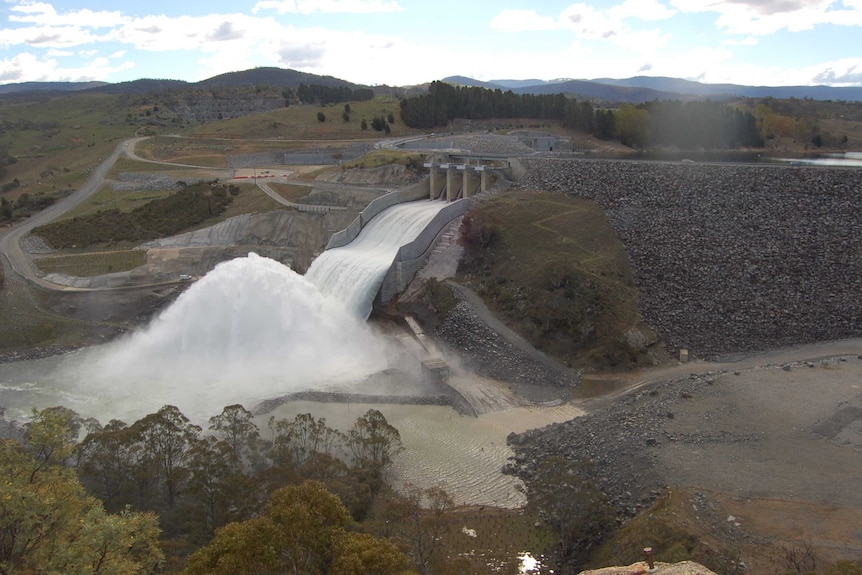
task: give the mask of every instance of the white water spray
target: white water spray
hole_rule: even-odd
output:
[[[365,323],[373,299],[400,246],[413,240],[445,203],[424,201],[391,207],[373,219],[350,245],[322,253],[304,278],[274,260],[252,255],[222,263],[192,286],[146,328],[125,339],[63,359],[51,375],[30,379],[28,396],[42,398],[30,405],[66,405],[84,415],[130,419],[149,414],[170,403],[187,415],[197,420],[218,414],[225,405],[240,403],[250,407],[260,400],[304,390],[371,392],[361,384],[369,375],[391,368],[392,355],[386,342]],[[3,378],[4,366],[0,366],[0,385],[19,383]]]

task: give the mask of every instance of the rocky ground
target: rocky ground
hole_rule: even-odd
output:
[[[528,173],[518,182],[523,189],[556,191],[594,200],[604,207],[610,222],[625,243],[633,267],[644,320],[662,335],[671,348],[686,348],[699,357],[709,358],[815,341],[822,341],[862,335],[862,240],[862,171],[853,169],[720,164],[687,164],[660,162],[528,159],[523,161]]]
[[[690,492],[691,518],[697,528],[742,549],[747,562],[768,563],[762,555],[801,540],[812,545],[821,562],[862,558],[857,522],[862,518],[862,495],[851,480],[862,475],[862,354],[846,353],[850,350],[862,351],[862,340],[849,340],[844,343],[786,352],[808,354],[821,359],[773,363],[782,358],[777,355],[759,356],[731,364],[699,363],[690,374],[661,377],[618,399],[583,403],[589,414],[570,421],[508,437],[515,454],[503,471],[520,476],[528,486],[541,460],[555,455],[573,461],[588,458],[595,463],[593,479],[625,519],[652,505],[658,495],[666,490]]]

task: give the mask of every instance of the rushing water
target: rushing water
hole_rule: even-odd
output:
[[[322,253],[305,278],[273,260],[252,255],[222,263],[193,285],[147,327],[124,339],[104,346],[38,362],[17,362],[0,366],[0,404],[9,408],[11,416],[20,416],[31,406],[64,404],[84,415],[101,419],[141,417],[167,404],[175,405],[191,417],[210,417],[231,403],[252,404],[261,399],[307,389],[376,392],[361,385],[369,375],[392,367],[388,344],[365,323],[378,287],[401,245],[411,242],[445,203],[424,201],[392,206],[373,219],[350,245]]]
[[[338,299],[364,319],[369,316],[376,293],[399,248],[414,239],[446,204],[436,201],[420,201],[402,204],[389,208],[372,219],[353,242],[340,248],[328,250],[315,259],[305,276],[324,293]]]

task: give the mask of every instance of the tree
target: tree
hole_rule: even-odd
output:
[[[193,508],[199,519],[194,523],[202,528],[201,536],[209,539],[215,529],[235,519],[244,517],[247,509],[253,508],[258,501],[256,490],[246,476],[241,473],[239,461],[236,453],[227,441],[220,441],[212,436],[208,436],[194,443],[189,454],[188,468],[191,474],[188,480],[188,492],[195,501]]]
[[[241,523],[232,523],[219,530],[210,544],[198,550],[191,556],[183,573],[187,575],[250,573],[290,573],[308,575],[328,573],[331,565],[345,565],[339,573],[357,573],[348,569],[357,564],[357,559],[341,560],[340,554],[356,554],[350,539],[344,539],[350,518],[342,503],[319,482],[307,481],[300,485],[287,486],[276,491],[260,516]],[[397,571],[384,571],[381,573],[397,573]]]
[[[333,541],[333,560],[329,570],[329,575],[407,575],[411,573],[409,560],[394,544],[386,540],[364,533],[357,533],[346,532],[336,534]]]
[[[312,454],[319,453],[333,453],[337,446],[343,443],[343,435],[337,431],[328,427],[324,418],[315,420],[310,413],[296,415],[293,421],[284,419],[280,420],[270,419],[269,425],[273,433],[275,456],[280,463],[289,463],[297,467],[303,465]]]
[[[187,460],[189,448],[198,438],[200,427],[194,425],[174,406],[166,405],[156,413],[148,415],[134,424],[131,429],[139,438],[150,461],[154,463],[164,486],[168,507],[175,507],[177,493],[187,475],[187,470],[184,466]]]
[[[156,516],[148,513],[134,513],[127,510],[118,515],[106,514],[100,503],[87,495],[71,469],[55,464],[44,465],[14,440],[0,440],[0,472],[4,480],[0,484],[0,573],[123,573],[135,574],[154,573],[164,558],[158,546],[159,527]]]
[[[71,456],[78,439],[82,423],[80,416],[72,410],[62,406],[40,409],[32,408],[33,418],[25,427],[24,439],[26,444],[40,465],[46,465],[52,463],[62,463]]]
[[[635,147],[643,147],[649,144],[650,132],[650,115],[648,111],[636,107],[628,104],[622,104],[616,114],[615,127],[616,125],[616,135],[624,145]]]
[[[361,122],[360,126],[362,130],[366,130],[368,129],[368,125],[366,120],[363,118]]]
[[[376,131],[384,131],[386,124],[386,120],[381,116],[373,116],[371,123],[371,127]]]
[[[442,538],[444,531],[443,520],[447,511],[453,507],[453,500],[443,488],[438,486],[423,489],[408,484],[406,493],[396,505],[403,522],[400,536],[406,540],[406,544],[410,551],[410,555],[422,575],[427,575],[435,553],[443,542]]]
[[[326,121],[326,117],[324,113],[322,112],[317,112],[317,120],[322,123]]]
[[[230,445],[239,461],[249,455],[259,436],[259,430],[253,419],[252,413],[239,404],[233,404],[223,408],[222,414],[209,418],[209,429],[213,431]]]
[[[118,510],[130,502],[131,494],[134,490],[135,462],[136,445],[133,434],[125,423],[119,420],[112,420],[103,428],[92,430],[77,447],[78,459],[78,473],[88,490],[100,498],[109,510]]]
[[[403,450],[399,432],[394,426],[390,425],[382,413],[375,409],[369,409],[365,415],[357,419],[353,427],[347,434],[347,444],[352,454],[356,466],[369,470],[376,476],[381,475],[385,467],[391,464],[392,457]]]

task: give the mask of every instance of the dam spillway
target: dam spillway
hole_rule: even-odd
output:
[[[342,247],[327,250],[315,259],[305,276],[325,295],[336,298],[359,317],[366,319],[370,314],[374,298],[388,269],[392,264],[399,248],[415,239],[441,209],[446,206],[446,202],[425,200],[398,204],[380,213],[367,224],[353,242]]]

